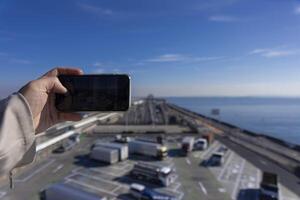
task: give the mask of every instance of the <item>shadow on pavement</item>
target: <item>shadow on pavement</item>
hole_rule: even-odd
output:
[[[238,194],[237,199],[238,200],[258,200],[259,198],[259,194],[260,190],[256,188],[254,189],[241,189]]]
[[[174,157],[172,158],[181,157],[186,157],[186,155],[181,149],[175,148],[173,149],[169,149],[168,152],[169,157]]]
[[[109,166],[109,164],[103,162],[95,161],[97,160],[92,160],[90,159],[88,154],[84,154],[86,155],[79,155],[74,157],[75,160],[74,163],[76,165],[87,168],[91,168],[100,167]]]
[[[124,183],[129,185],[133,183],[136,183],[144,185],[148,188],[152,188],[152,189],[164,187],[159,183],[155,182],[152,182],[148,180],[133,178],[135,177],[130,176],[130,174],[126,174],[126,175],[119,177],[114,178],[113,181],[119,182],[120,183]]]
[[[134,198],[128,193],[124,193],[126,194],[121,194],[117,196],[117,199],[126,200],[133,200]]]
[[[135,154],[133,155],[129,155],[129,160],[138,161],[157,161],[157,159],[153,157],[140,155]]]

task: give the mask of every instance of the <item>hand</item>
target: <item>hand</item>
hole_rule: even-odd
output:
[[[82,70],[73,68],[57,68],[50,71],[38,79],[30,82],[18,91],[25,97],[28,103],[32,113],[33,121],[34,126],[37,133],[41,132],[45,130],[51,126],[57,123],[65,121],[77,121],[81,119],[80,115],[76,113],[63,113],[58,111],[55,106],[55,93],[60,93],[62,94],[67,92],[67,90],[60,82],[57,76],[62,74],[75,75],[81,75],[83,74]]]

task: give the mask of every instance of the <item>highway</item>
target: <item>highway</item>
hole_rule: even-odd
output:
[[[279,166],[275,163],[249,150],[242,146],[231,141],[227,138],[223,137],[219,137],[218,140],[230,148],[242,157],[246,159],[246,160],[250,162],[258,168],[263,171],[267,171],[272,172],[278,174],[280,178],[280,182],[285,186],[300,196],[300,189],[299,191],[300,185],[300,178],[297,177]]]

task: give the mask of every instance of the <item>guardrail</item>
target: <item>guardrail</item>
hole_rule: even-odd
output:
[[[77,130],[75,129],[65,132],[65,133],[58,136],[50,139],[45,142],[42,143],[37,145],[36,150],[36,152],[40,151],[62,140],[67,138],[72,135],[79,132],[75,131]],[[114,116],[118,114],[116,113],[111,113],[104,116],[98,117],[97,119],[93,120],[92,121],[88,120],[89,123],[101,121]],[[83,121],[82,123],[81,121],[77,123],[80,123],[82,125]],[[78,128],[81,128],[79,127],[75,126]]]

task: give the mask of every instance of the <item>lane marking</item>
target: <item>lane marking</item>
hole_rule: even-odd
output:
[[[41,167],[34,171],[30,174],[24,178],[22,179],[15,179],[16,182],[25,182],[32,178],[32,177],[43,170],[49,166],[56,161],[53,159],[49,161],[45,164],[41,166]]]
[[[210,145],[203,154],[200,155],[202,156],[200,156],[202,159],[209,155],[210,154],[222,145],[217,141],[214,141],[216,142],[212,142],[214,143]]]
[[[100,177],[92,176],[89,175],[84,173],[76,172],[78,173],[72,175],[80,175],[88,178],[91,179],[102,181],[115,186],[118,187],[122,185],[120,184],[118,184],[115,182],[101,178]],[[71,175],[70,177],[67,178],[73,180],[74,180]]]
[[[218,180],[221,181],[221,177],[224,175],[225,171],[228,167],[228,166],[231,162],[232,158],[233,160],[233,154],[235,154],[231,151],[230,150],[230,154],[227,160],[220,173],[219,172]]]
[[[226,189],[224,188],[218,188],[218,191],[221,193],[225,193],[226,191]]]
[[[243,159],[242,162],[239,172],[237,176],[237,180],[235,182],[234,188],[232,192],[232,196],[231,194],[232,199],[235,199],[238,187],[240,183],[242,174],[245,166],[246,161]]]
[[[186,159],[186,163],[189,165],[191,165],[191,161],[187,158]]]
[[[61,164],[56,167],[58,168],[56,168],[51,172],[55,173],[64,167],[64,166],[65,165]]]
[[[262,160],[259,160],[261,164],[266,165],[267,165],[267,162]]]
[[[90,185],[86,183],[72,179],[69,179],[68,183],[73,182],[77,184],[91,189],[101,191],[99,192],[103,192],[109,194],[113,196],[117,196],[117,194],[113,193],[112,193],[109,191],[102,189],[98,187],[96,187],[92,185]]]
[[[259,188],[260,186],[260,176],[261,178],[260,173],[260,171],[257,167],[256,180],[256,187]]]
[[[200,182],[198,182],[198,184],[205,195],[207,195],[207,191],[203,184]]]
[[[8,192],[2,191],[0,191],[0,198],[4,197],[7,193]]]

